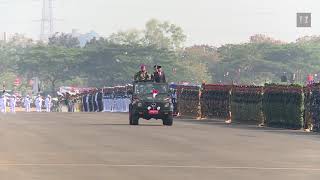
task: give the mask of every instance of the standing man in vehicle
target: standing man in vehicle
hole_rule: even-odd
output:
[[[145,65],[141,65],[140,70],[140,71],[136,73],[134,77],[134,81],[143,81],[150,80],[150,75],[148,73]]]
[[[157,83],[166,83],[166,79],[165,74],[163,71],[161,66],[156,66],[156,70],[153,75],[153,81]]]

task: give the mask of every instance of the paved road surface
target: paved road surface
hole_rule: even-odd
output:
[[[218,122],[183,120],[176,120],[174,127],[163,127],[160,122],[145,122],[140,126],[128,126],[127,114],[45,114],[25,114],[0,115],[0,180],[7,180],[130,180],[166,180],[170,179],[179,180],[228,180],[232,179],[243,180],[255,179],[262,180],[269,180],[320,179],[320,135],[308,134],[298,131],[263,129],[254,127],[238,125],[227,125]]]

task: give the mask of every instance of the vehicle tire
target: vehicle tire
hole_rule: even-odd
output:
[[[172,126],[173,124],[173,116],[171,115],[166,116],[163,120],[163,125],[168,126]]]

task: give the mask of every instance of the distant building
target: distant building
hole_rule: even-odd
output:
[[[86,43],[90,41],[94,38],[99,39],[100,37],[100,35],[94,31],[91,31],[87,33],[83,34],[79,33],[78,30],[74,29],[72,31],[72,35],[73,37],[77,37],[80,43],[80,46],[83,47],[87,44]]]

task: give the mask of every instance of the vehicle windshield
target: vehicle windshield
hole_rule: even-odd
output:
[[[164,94],[168,93],[168,86],[164,84],[139,84],[135,85],[135,94],[152,94],[154,91],[155,89],[158,93],[159,94]]]

